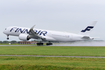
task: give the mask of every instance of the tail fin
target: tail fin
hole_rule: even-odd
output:
[[[97,22],[98,21],[94,21],[89,25],[85,28],[85,29],[81,31],[83,33],[91,31],[94,27]]]

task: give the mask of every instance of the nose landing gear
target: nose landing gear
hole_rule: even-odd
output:
[[[7,40],[9,40],[9,35],[7,35]]]

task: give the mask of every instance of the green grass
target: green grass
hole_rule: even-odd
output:
[[[105,59],[103,58],[76,58],[60,57],[31,57],[33,56],[29,57],[23,56],[25,57],[19,56],[0,56],[0,70],[105,70]],[[0,46],[0,55],[47,55],[64,56],[105,56],[105,47],[77,47],[73,46],[75,47],[65,46]]]
[[[87,70],[92,69],[90,70],[96,69],[100,69],[98,70],[103,69],[105,69],[105,59],[97,58],[64,58],[56,57],[58,58],[50,57],[14,57],[10,56],[12,57],[0,57],[0,70],[6,69],[7,67],[7,69],[20,70],[24,69],[26,70],[30,69],[31,70],[37,69],[38,70],[40,69],[45,70],[58,70],[56,69],[65,70],[71,70],[69,69],[74,70],[72,69],[77,70],[81,69],[84,70],[84,69]]]
[[[12,55],[10,54],[17,55],[54,55],[69,56],[105,56],[105,47],[74,47],[60,46],[59,47],[57,46],[52,47],[54,46],[1,46],[0,49],[0,54],[3,55],[1,54],[8,55],[6,54]]]

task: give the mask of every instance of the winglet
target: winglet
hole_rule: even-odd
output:
[[[36,26],[34,25],[30,30],[34,28]]]

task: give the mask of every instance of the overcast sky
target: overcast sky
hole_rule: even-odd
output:
[[[105,40],[105,0],[0,0],[0,40],[6,40],[6,35],[3,34],[3,31],[6,27],[11,26],[18,26],[27,27],[31,28],[34,25],[36,25],[36,28],[52,30],[63,31],[69,32],[78,33],[87,26],[90,22],[94,21],[98,21],[94,29],[91,33],[90,35],[93,37],[101,37],[99,38]],[[19,39],[14,37],[10,37],[10,40],[19,40]]]

